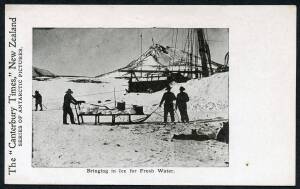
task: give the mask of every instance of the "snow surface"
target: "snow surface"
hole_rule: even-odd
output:
[[[196,122],[189,124],[177,124],[173,127],[169,125],[142,124],[138,125],[100,126],[92,126],[93,118],[84,120],[90,123],[82,125],[62,125],[62,106],[64,93],[69,88],[74,91],[73,96],[78,100],[84,100],[91,104],[97,104],[100,99],[103,105],[114,107],[114,89],[117,101],[126,101],[126,107],[130,108],[134,105],[143,105],[145,113],[151,113],[154,109],[158,110],[146,121],[162,121],[162,108],[157,107],[165,90],[153,93],[126,93],[127,85],[127,80],[115,79],[120,73],[115,72],[96,79],[104,83],[77,83],[68,81],[75,78],[57,78],[46,81],[33,81],[33,87],[32,91],[39,90],[43,98],[43,103],[46,107],[45,111],[33,112],[33,167],[120,167],[145,166],[227,166],[228,158],[228,144],[213,140],[203,141],[192,141],[172,140],[173,134],[191,133],[191,129],[196,129],[200,132],[215,135],[223,124],[217,122],[205,124]],[[185,83],[172,83],[172,92],[178,94],[180,85],[185,87],[190,99],[188,103],[188,113],[191,120],[218,118],[228,119],[228,72],[216,74],[211,77],[191,80]],[[177,113],[175,119],[180,119]],[[90,109],[95,107],[89,104]]]

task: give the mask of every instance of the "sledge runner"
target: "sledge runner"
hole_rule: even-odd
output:
[[[35,111],[37,111],[39,105],[40,107],[40,111],[43,111],[42,102],[42,97],[38,90],[36,90],[35,93],[36,94],[31,96],[34,98],[35,98]]]
[[[162,103],[164,103],[164,123],[167,123],[167,119],[168,113],[170,113],[171,119],[171,120],[174,124],[175,119],[174,116],[174,106],[173,101],[176,100],[175,94],[170,91],[171,89],[171,87],[169,86],[166,87],[167,92],[165,92],[161,100],[159,107],[161,107]]]
[[[180,89],[180,93],[177,94],[175,109],[177,110],[178,107],[179,110],[182,123],[183,122],[187,122],[188,124],[189,120],[189,119],[187,111],[187,102],[189,101],[189,97],[188,97],[187,93],[184,92],[185,88],[181,86]]]
[[[71,124],[75,124],[74,118],[74,114],[73,113],[70,105],[71,103],[76,104],[77,104],[77,99],[76,101],[72,95],[73,91],[70,89],[69,88],[66,92],[65,96],[64,94],[63,112],[63,124],[68,124],[67,121],[67,116],[69,113],[70,117]]]

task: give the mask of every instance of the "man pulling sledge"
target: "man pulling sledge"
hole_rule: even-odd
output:
[[[162,98],[159,106],[161,107],[162,103],[164,103],[164,122],[167,123],[167,117],[170,112],[171,120],[173,122],[175,121],[174,114],[174,106],[173,101],[176,100],[175,94],[170,91],[171,89],[171,87],[169,86],[166,87],[167,92],[165,92]]]
[[[181,121],[183,122],[187,122],[188,124],[189,120],[189,119],[187,111],[187,102],[189,101],[189,97],[188,97],[187,93],[184,92],[185,88],[181,86],[179,90],[180,90],[180,93],[177,94],[175,109],[177,110],[178,107],[181,117]]]
[[[73,91],[70,89],[69,88],[66,92],[65,96],[64,94],[63,112],[63,124],[68,124],[67,121],[67,116],[69,113],[71,124],[75,124],[74,118],[74,114],[73,113],[70,105],[71,103],[76,104],[77,104],[77,99],[76,101],[72,95]]]

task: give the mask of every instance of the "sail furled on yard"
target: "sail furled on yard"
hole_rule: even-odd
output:
[[[139,57],[131,62],[126,66],[121,69],[125,69],[129,70],[132,69],[134,70],[143,67],[143,69],[149,70],[170,69],[170,67],[190,65],[194,63],[191,63],[185,59],[186,55],[191,55],[189,53],[179,49],[175,48],[176,47],[163,46],[159,44],[154,44],[145,52]],[[198,58],[200,61],[199,57],[194,57],[194,59]]]

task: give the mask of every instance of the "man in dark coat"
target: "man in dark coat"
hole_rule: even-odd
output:
[[[72,95],[73,91],[70,89],[69,88],[66,92],[65,96],[64,94],[63,112],[63,124],[68,124],[67,121],[67,114],[71,115],[70,116],[71,124],[75,124],[74,117],[72,110],[70,105],[71,103],[76,104],[77,102]]]
[[[34,98],[35,98],[35,111],[37,111],[38,107],[39,105],[40,107],[40,111],[43,111],[42,104],[42,97],[40,93],[38,93],[40,92],[36,90],[35,93],[36,94],[31,96]]]
[[[189,97],[188,97],[187,93],[184,92],[185,88],[184,87],[180,87],[180,93],[177,94],[176,103],[175,109],[177,109],[177,107],[178,107],[181,117],[181,121],[184,122],[189,122],[189,118],[187,112],[187,102],[189,101]]]
[[[174,106],[173,101],[176,100],[175,94],[170,91],[171,89],[170,85],[169,87],[168,85],[166,89],[168,91],[166,92],[165,92],[162,98],[159,106],[161,107],[161,106],[164,101],[164,122],[167,123],[167,118],[169,112],[170,114],[172,123],[173,122],[175,121],[174,114]]]

